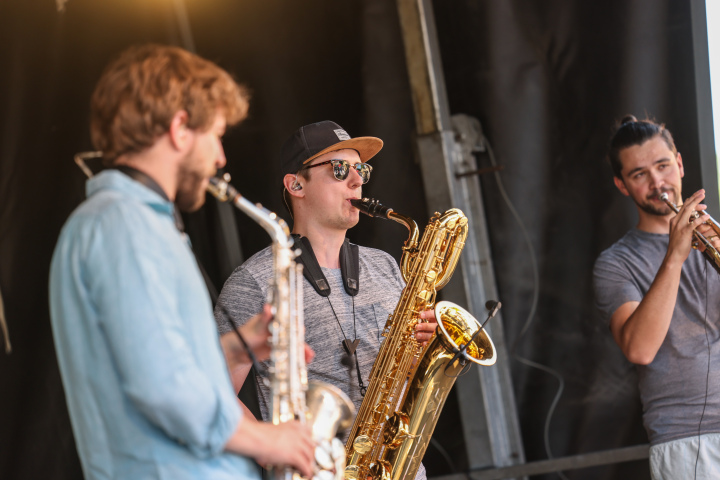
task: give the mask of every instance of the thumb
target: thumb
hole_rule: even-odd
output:
[[[261,313],[261,319],[262,323],[267,324],[271,321],[273,317],[272,310],[272,306],[269,304],[265,304]]]

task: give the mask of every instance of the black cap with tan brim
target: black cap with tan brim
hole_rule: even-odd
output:
[[[351,138],[347,132],[339,125],[331,121],[322,121],[301,127],[282,145],[280,160],[282,176],[297,173],[303,165],[326,153],[343,149],[353,149],[357,151],[362,162],[367,162],[382,149],[383,141],[375,137],[361,137]]]

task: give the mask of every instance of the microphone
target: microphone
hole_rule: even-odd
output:
[[[501,307],[502,306],[501,302],[492,300],[488,300],[485,304],[486,309],[490,312],[488,317],[483,324],[483,325],[491,318],[495,316]]]
[[[341,357],[340,362],[344,367],[350,368],[352,367],[354,362],[353,361],[352,357],[346,353]]]
[[[342,365],[348,369],[349,378],[351,378],[351,374],[353,365],[356,367],[356,371],[358,380],[358,386],[361,396],[364,397],[366,392],[367,388],[364,384],[361,374],[359,363],[353,348],[353,355],[355,355],[355,361],[352,355],[346,351],[342,356],[340,360],[341,365]]]

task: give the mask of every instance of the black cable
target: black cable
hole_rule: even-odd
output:
[[[227,318],[229,323],[240,342],[243,346],[251,361],[253,367],[256,371],[257,375],[264,378],[266,377],[266,372],[262,369],[260,364],[257,359],[252,350],[247,343],[233,320],[233,318],[224,305],[220,303],[217,303],[216,306],[220,308],[223,313]]]
[[[345,351],[349,356],[351,355],[355,357],[355,363],[358,380],[358,385],[361,396],[364,397],[367,390],[367,386],[365,386],[362,377],[356,350],[351,353],[350,351]],[[348,339],[347,337],[331,302],[328,295],[328,297],[326,297],[328,301],[334,316],[339,326],[344,339],[347,343]],[[351,296],[352,302],[354,337],[353,341],[357,341],[356,320],[355,313],[354,296]]]
[[[262,376],[265,382],[266,372],[260,369],[260,364],[249,346],[239,331],[233,320],[233,316],[229,312],[223,304],[218,303],[219,294],[209,275],[194,250],[191,250],[196,260],[196,263],[204,280],[207,290],[213,305],[220,308],[225,316],[240,342],[245,349],[252,363],[252,365],[256,372],[257,376]],[[182,224],[178,225],[176,216],[176,225],[181,233],[183,233]]]
[[[432,444],[440,454],[446,462],[451,471],[452,474],[456,474],[457,470],[454,463],[452,459],[448,453],[442,445],[432,436],[430,439],[430,444]]]
[[[535,316],[539,298],[539,275],[536,256],[530,237],[520,216],[511,201],[500,178],[500,173],[496,170],[494,174],[497,186],[503,200],[520,228],[528,250],[533,277],[533,296],[530,310],[523,326],[510,349],[510,355],[524,365],[541,370],[555,377],[559,383],[558,388],[547,414],[544,429],[544,446],[549,460],[554,458],[551,451],[549,441],[549,428],[552,416],[564,389],[564,380],[559,372],[549,367],[537,363],[519,356],[516,352],[519,343],[529,328]],[[481,131],[481,141],[486,148],[492,166],[497,168],[497,162],[491,144]],[[558,476],[563,480],[568,480],[562,471],[557,471]]]
[[[705,300],[705,311],[704,322],[703,324],[707,343],[708,357],[706,379],[706,390],[703,408],[698,426],[698,444],[694,472],[694,478],[697,479],[697,469],[699,461],[701,442],[701,427],[707,404],[709,389],[709,379],[711,359],[711,348],[708,331],[708,298],[709,294],[708,279],[708,274],[707,263],[704,261],[705,271],[705,284],[706,289]]]

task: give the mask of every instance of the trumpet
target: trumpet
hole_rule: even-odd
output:
[[[695,228],[693,233],[696,240],[693,244],[693,248],[697,248],[701,243],[704,247],[703,254],[717,272],[720,273],[720,252],[714,247],[709,239]],[[669,199],[668,193],[664,192],[658,197],[663,201],[677,214],[679,211],[679,207]],[[716,236],[720,236],[720,225],[711,217],[704,223],[711,227]],[[697,219],[702,215],[698,212],[694,210],[691,214],[691,220]]]

